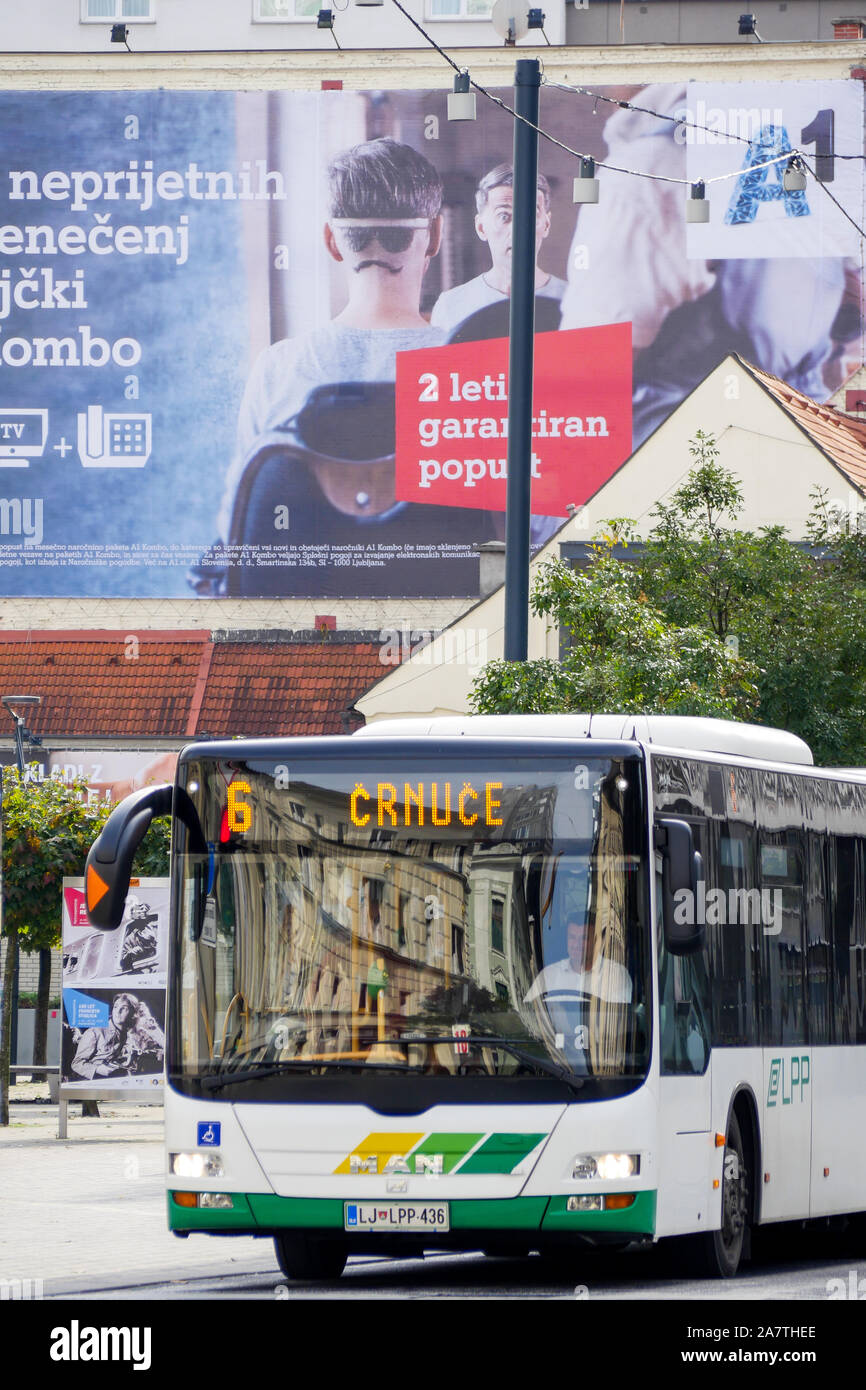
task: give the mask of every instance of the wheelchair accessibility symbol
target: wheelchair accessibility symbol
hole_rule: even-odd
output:
[[[218,1122],[199,1122],[197,1125],[197,1145],[200,1147],[214,1147],[219,1145],[220,1141],[221,1124]]]

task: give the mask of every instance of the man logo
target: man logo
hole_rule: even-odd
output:
[[[391,1175],[395,1174],[436,1176],[444,1173],[444,1155],[418,1153],[407,1158],[401,1154],[391,1154],[385,1161],[382,1167],[378,1166],[383,1155],[371,1154],[362,1155],[358,1154],[349,1155],[350,1175],[371,1174]],[[414,1169],[409,1165],[414,1162]]]

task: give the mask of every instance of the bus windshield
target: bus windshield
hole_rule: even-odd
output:
[[[645,803],[642,764],[636,757],[540,758],[472,754],[440,765],[430,758],[375,750],[371,743],[352,759],[295,758],[196,759],[180,765],[179,777],[199,815],[203,838],[196,843],[178,826],[176,952],[172,1080],[230,1092],[236,1082],[254,1100],[257,1078],[372,1074],[372,1069],[452,1079],[455,1088],[464,1077],[557,1079],[576,1090],[598,1078],[642,1078],[649,1062]]]

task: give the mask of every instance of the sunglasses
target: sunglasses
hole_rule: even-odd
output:
[[[351,250],[356,253],[364,251],[372,242],[377,242],[384,251],[394,254],[406,251],[409,247],[417,229],[391,226],[354,226],[341,228],[341,233]]]

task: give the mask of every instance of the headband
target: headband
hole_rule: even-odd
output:
[[[373,228],[378,227],[410,228],[414,230],[427,229],[430,224],[431,218],[379,218],[369,217],[347,218],[332,218],[327,219],[331,226],[338,228],[369,227]]]

